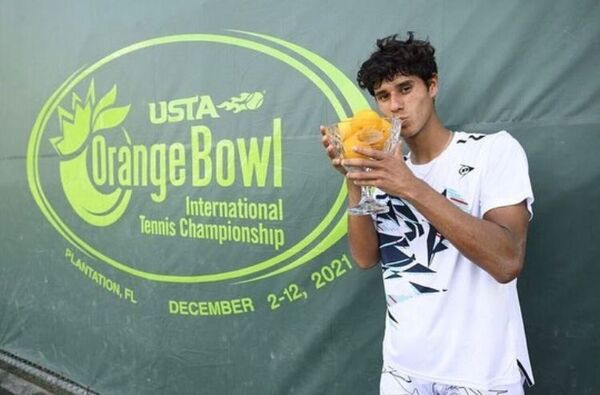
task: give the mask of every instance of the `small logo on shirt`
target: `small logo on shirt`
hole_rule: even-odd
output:
[[[463,176],[463,177],[474,169],[474,167],[467,165],[461,164],[461,166],[458,171],[459,175]]]
[[[443,194],[445,196],[459,208],[465,212],[469,213],[469,205],[467,201],[463,198],[459,192],[453,189],[448,188],[442,192],[442,196]]]
[[[486,136],[481,134],[479,135],[469,135],[468,138],[474,141],[478,141]],[[461,139],[457,141],[457,144],[461,144],[467,143],[467,139]]]

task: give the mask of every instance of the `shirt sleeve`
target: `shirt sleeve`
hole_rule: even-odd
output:
[[[529,169],[526,155],[520,144],[506,131],[502,131],[495,134],[489,148],[487,161],[482,180],[480,199],[482,215],[491,209],[518,204],[525,200],[531,219],[533,215],[532,205],[534,198],[529,176]]]

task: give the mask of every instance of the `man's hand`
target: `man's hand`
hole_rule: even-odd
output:
[[[327,136],[326,131],[324,126],[320,126],[320,130],[322,137],[322,143],[329,158],[333,167],[343,175],[345,175],[346,171],[341,164],[341,158],[337,157],[335,148]]]
[[[354,147],[355,152],[365,155],[369,159],[345,159],[341,162],[345,165],[361,168],[367,168],[370,170],[364,171],[350,172],[346,174],[347,178],[356,185],[361,186],[372,186],[376,187],[390,195],[410,199],[412,191],[415,185],[421,182],[412,172],[407,166],[403,157],[401,143],[399,143],[392,152],[386,152],[368,148]]]

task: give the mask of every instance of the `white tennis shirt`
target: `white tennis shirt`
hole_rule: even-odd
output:
[[[374,216],[379,238],[382,267],[388,310],[383,348],[384,365],[421,379],[454,385],[485,389],[498,385],[515,383],[521,380],[521,371],[533,381],[515,280],[507,284],[500,284],[485,271],[465,257],[428,222],[414,207],[400,199],[378,191],[377,199],[390,205],[390,213]],[[415,175],[423,180],[462,210],[478,218],[493,208],[517,204],[525,201],[532,216],[533,195],[529,179],[527,158],[520,144],[505,131],[489,135],[455,132],[450,145],[435,159],[424,165],[412,164],[409,157],[406,162]]]

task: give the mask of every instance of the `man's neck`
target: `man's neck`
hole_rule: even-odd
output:
[[[452,137],[452,132],[444,127],[436,116],[434,115],[420,132],[416,135],[410,138],[404,139],[411,152],[411,161],[415,164],[426,164],[441,154],[448,146]]]

